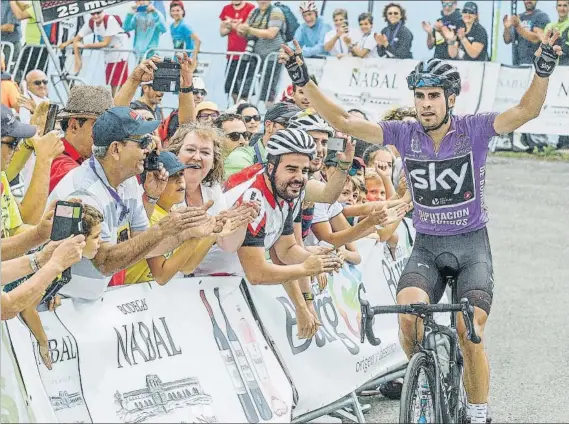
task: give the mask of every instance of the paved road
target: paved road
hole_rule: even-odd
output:
[[[486,333],[491,372],[490,410],[495,423],[569,422],[569,327],[567,323],[569,315],[569,163],[549,163],[492,157],[489,161],[487,176],[487,202],[491,215],[489,231],[493,254],[496,286],[493,306]],[[372,403],[372,411],[365,416],[368,422],[397,423],[399,404],[381,397],[364,398]]]

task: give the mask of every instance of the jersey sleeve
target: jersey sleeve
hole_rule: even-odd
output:
[[[250,224],[248,226],[245,237],[242,246],[247,247],[259,247],[264,248],[265,242],[264,243],[265,235],[265,230],[263,225],[255,233],[252,229]]]
[[[487,140],[492,137],[497,136],[497,134],[494,128],[494,122],[499,113],[492,112],[494,113],[481,113],[473,115],[469,115],[463,116],[466,124],[466,130],[469,134],[473,134],[479,136],[474,138],[474,140],[484,140],[486,147],[488,143]]]
[[[394,145],[401,154],[405,151],[404,146],[405,140],[410,139],[411,125],[407,123],[399,121],[380,121],[379,124],[383,131],[383,145]]]
[[[223,21],[228,17],[228,9],[229,5],[225,5],[227,6],[224,6],[219,16],[219,18],[222,22]]]

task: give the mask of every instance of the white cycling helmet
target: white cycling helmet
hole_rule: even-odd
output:
[[[335,132],[333,128],[321,117],[317,114],[313,112],[309,109],[304,111],[299,112],[289,120],[287,128],[292,129],[298,129],[306,131],[319,131],[328,133],[329,137],[333,137]]]
[[[307,155],[312,160],[316,152],[316,147],[313,138],[307,132],[300,129],[292,129],[288,128],[286,129],[277,131],[276,133],[272,135],[268,141],[266,150],[268,155],[275,157],[279,157],[282,155],[294,153]]]
[[[306,12],[314,12],[318,13],[318,10],[316,6],[315,1],[301,1],[299,7],[301,15],[302,14]]]

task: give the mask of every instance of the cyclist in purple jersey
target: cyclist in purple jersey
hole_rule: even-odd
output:
[[[402,304],[423,303],[438,303],[445,289],[445,281],[441,275],[442,268],[452,266],[436,260],[444,252],[452,253],[458,262],[457,286],[459,299],[465,297],[476,307],[474,320],[477,334],[482,337],[492,302],[493,280],[492,258],[486,228],[488,216],[484,201],[485,170],[489,139],[498,134],[510,133],[540,114],[547,92],[549,77],[553,72],[561,54],[560,46],[554,46],[559,34],[547,32],[534,56],[535,76],[519,104],[501,114],[489,113],[461,116],[452,116],[452,110],[461,89],[460,75],[455,67],[438,59],[421,62],[407,78],[408,88],[414,91],[414,103],[418,114],[417,122],[371,122],[351,115],[326,97],[310,79],[300,46],[295,40],[295,51],[283,44],[278,61],[284,64],[294,84],[303,88],[304,93],[317,112],[337,130],[370,143],[395,145],[402,157],[415,208],[413,219],[417,234],[413,250],[398,285],[397,303]],[[468,401],[468,415],[473,423],[486,423],[487,402],[489,387],[489,367],[483,343],[474,345],[466,337],[466,331],[462,316],[458,315],[458,328],[460,345],[464,356],[464,380]],[[423,335],[423,322],[415,316],[401,315],[399,319],[401,344],[409,358]]]

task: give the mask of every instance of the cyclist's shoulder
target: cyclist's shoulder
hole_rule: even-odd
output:
[[[474,137],[479,136],[484,137],[493,132],[493,128],[494,122],[499,113],[493,112],[482,112],[484,113],[468,114],[453,117],[453,124],[455,129],[460,132],[467,133],[469,136]]]

